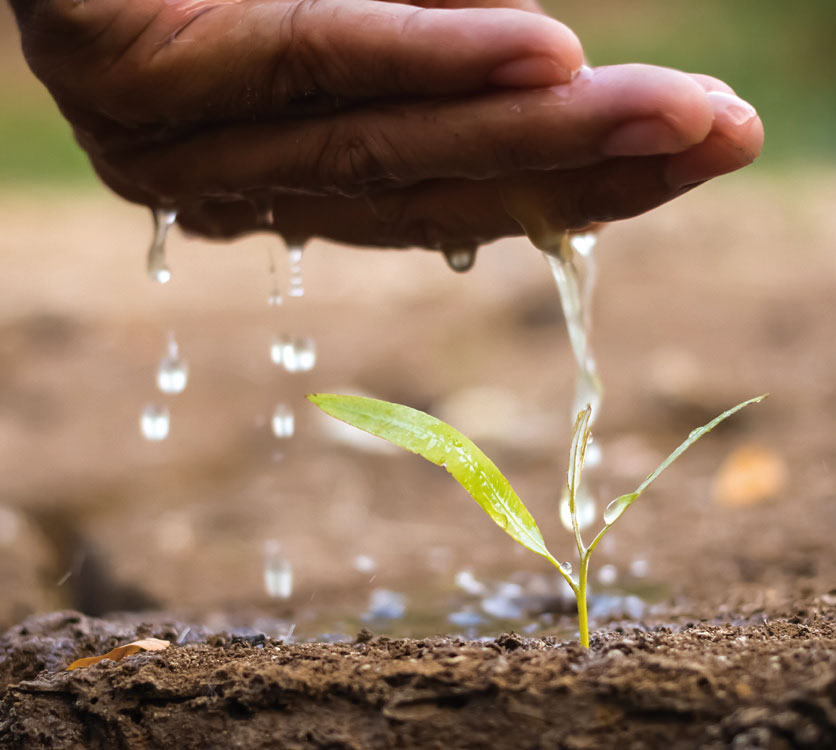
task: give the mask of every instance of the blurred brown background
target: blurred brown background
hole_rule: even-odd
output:
[[[351,389],[431,410],[471,435],[509,476],[560,557],[571,547],[554,513],[568,440],[572,363],[555,291],[542,258],[521,239],[483,248],[473,271],[457,276],[434,253],[364,253],[313,242],[303,262],[307,296],[268,310],[267,254],[274,245],[285,284],[284,256],[276,240],[262,235],[226,247],[185,239],[175,229],[169,246],[173,282],[156,288],[143,273],[151,220],[143,209],[120,202],[98,185],[52,104],[21,59],[6,5],[0,11],[0,447],[0,625],[36,610],[72,605],[93,613],[152,605],[204,618],[265,613],[301,621],[321,611],[356,612],[377,585],[405,591],[420,630],[420,613],[448,601],[455,572],[468,565],[480,579],[501,579],[515,570],[545,571],[496,529],[445,473],[414,458],[345,442],[302,398],[305,392]],[[767,390],[774,396],[690,452],[628,515],[599,559],[620,571],[613,590],[640,590],[700,613],[785,599],[804,589],[824,592],[833,580],[836,265],[833,215],[835,104],[831,86],[833,13],[821,2],[666,3],[577,3],[558,14],[578,31],[593,63],[639,60],[713,73],[727,80],[762,111],[768,137],[763,159],[743,173],[721,179],[645,217],[608,229],[601,239],[595,342],[607,397],[598,430],[606,455],[600,481],[607,499],[630,489],[691,429],[736,401]],[[774,479],[764,492],[735,500],[717,491],[717,469],[742,449],[752,450]],[[269,362],[269,341],[281,332],[314,336],[320,359],[310,374],[289,374]],[[291,602],[270,601],[263,590],[264,541],[279,540],[296,573]],[[172,328],[192,375],[184,394],[163,398],[155,391],[155,371]],[[160,444],[142,440],[137,416],[150,400],[170,404],[172,434]],[[293,404],[297,434],[284,442],[270,434],[269,415],[280,400]],[[374,573],[357,571],[351,563],[361,553],[375,559]],[[628,572],[637,559],[648,563],[642,582]]]

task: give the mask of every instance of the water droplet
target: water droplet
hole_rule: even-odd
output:
[[[637,558],[630,563],[630,572],[633,577],[640,578],[646,577],[649,571],[649,564],[647,560],[641,558]]]
[[[273,228],[275,221],[274,217],[273,198],[272,193],[268,191],[255,191],[248,196],[255,209],[257,225],[262,228]]]
[[[406,598],[404,594],[386,589],[374,589],[370,594],[368,609],[363,615],[363,619],[367,620],[374,619],[399,619],[403,617],[406,610]]]
[[[467,593],[473,596],[479,596],[485,594],[487,590],[485,584],[475,579],[471,570],[464,569],[457,572],[455,576],[455,585]]]
[[[449,613],[447,617],[448,622],[459,627],[474,627],[483,624],[486,620],[479,613],[467,610],[460,611]]]
[[[265,541],[264,548],[265,561],[264,566],[264,582],[266,593],[273,598],[287,599],[291,596],[293,587],[293,574],[290,562],[282,553],[280,543],[274,539]]]
[[[307,337],[300,337],[285,343],[283,347],[281,360],[283,365],[288,372],[308,372],[314,368],[316,361],[316,349],[314,339]]]
[[[177,210],[156,208],[151,210],[155,229],[152,242],[147,255],[147,271],[152,280],[162,284],[167,283],[172,276],[166,262],[165,251],[165,245],[168,232],[171,225],[175,223],[177,216]]]
[[[170,413],[166,406],[158,404],[149,404],[143,410],[140,417],[140,426],[141,432],[144,438],[149,441],[160,441],[166,439],[169,433],[170,423]]]
[[[569,561],[565,561],[560,564],[560,568],[568,575],[571,575],[573,571],[573,564]]]
[[[353,566],[356,571],[363,573],[370,573],[377,567],[374,559],[368,555],[361,554],[356,556],[353,561]]]
[[[476,248],[472,247],[465,247],[442,251],[449,267],[453,270],[460,273],[466,272],[472,268],[475,262],[476,256]]]
[[[287,248],[290,274],[289,281],[288,295],[292,297],[300,297],[304,295],[304,291],[301,264],[303,252],[303,245],[296,243],[290,243]]]
[[[596,502],[585,490],[582,479],[582,484],[577,493],[576,500],[576,512],[579,528],[582,530],[589,527],[595,520]],[[573,527],[569,505],[568,491],[565,491],[560,501],[559,510],[560,519],[562,524],[567,530],[572,531]]]
[[[272,362],[277,365],[281,365],[283,362],[285,349],[290,347],[291,343],[288,337],[284,336],[277,336],[271,341],[270,350],[270,357]]]
[[[280,404],[276,406],[273,414],[271,423],[273,434],[279,438],[288,438],[293,436],[295,427],[294,414],[288,405],[284,404]]]
[[[519,604],[511,598],[497,594],[492,596],[486,597],[481,601],[481,606],[484,612],[497,619],[520,619],[523,615],[523,611]]]
[[[574,250],[575,250],[582,256],[587,257],[593,253],[597,243],[597,234],[589,232],[591,233],[576,234],[571,236],[570,242]]]
[[[268,269],[271,285],[271,290],[268,296],[268,306],[274,306],[281,305],[283,301],[282,296],[279,290],[278,279],[275,258],[274,245],[270,244],[267,248],[268,256]]]
[[[608,586],[614,584],[618,576],[618,570],[615,565],[607,564],[601,567],[597,575],[597,579],[600,584]]]
[[[157,384],[160,391],[166,394],[179,394],[186,388],[188,377],[188,366],[179,356],[178,345],[173,333],[170,333],[167,353],[160,361],[157,373]]]

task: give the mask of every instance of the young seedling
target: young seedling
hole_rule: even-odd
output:
[[[578,524],[575,502],[591,432],[590,423],[591,410],[589,406],[578,414],[571,442],[567,479],[569,503],[575,541],[580,561],[577,580],[571,577],[571,566],[561,564],[547,549],[536,522],[509,483],[494,464],[472,441],[449,425],[425,413],[406,406],[363,397],[331,394],[310,394],[308,399],[329,415],[417,454],[447,470],[498,525],[520,544],[550,561],[567,582],[576,596],[581,644],[588,649],[587,582],[590,556],[606,533],[654,480],[690,446],[727,418],[748,405],[762,401],[766,394],[743,402],[726,411],[705,425],[694,430],[634,491],[614,499],[603,512],[604,525],[587,547],[583,541]]]

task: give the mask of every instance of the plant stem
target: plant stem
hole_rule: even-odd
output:
[[[588,564],[589,560],[588,555],[584,554],[580,558],[578,585],[576,595],[579,624],[580,643],[585,648],[589,649],[589,632],[587,606],[587,586]]]

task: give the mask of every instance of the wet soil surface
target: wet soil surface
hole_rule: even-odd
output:
[[[71,672],[61,671],[75,657],[101,653],[136,636],[178,637],[178,624],[134,626],[65,612],[36,617],[8,631],[2,639],[0,748],[67,748],[326,748],[333,749],[420,748],[571,749],[647,748],[822,749],[836,746],[836,595],[827,595],[809,603],[798,614],[746,626],[689,623],[681,628],[626,626],[595,634],[590,650],[550,638],[526,638],[513,633],[474,642],[457,638],[391,639],[363,630],[352,643],[287,644],[260,636],[245,638],[191,632],[191,642]]]

